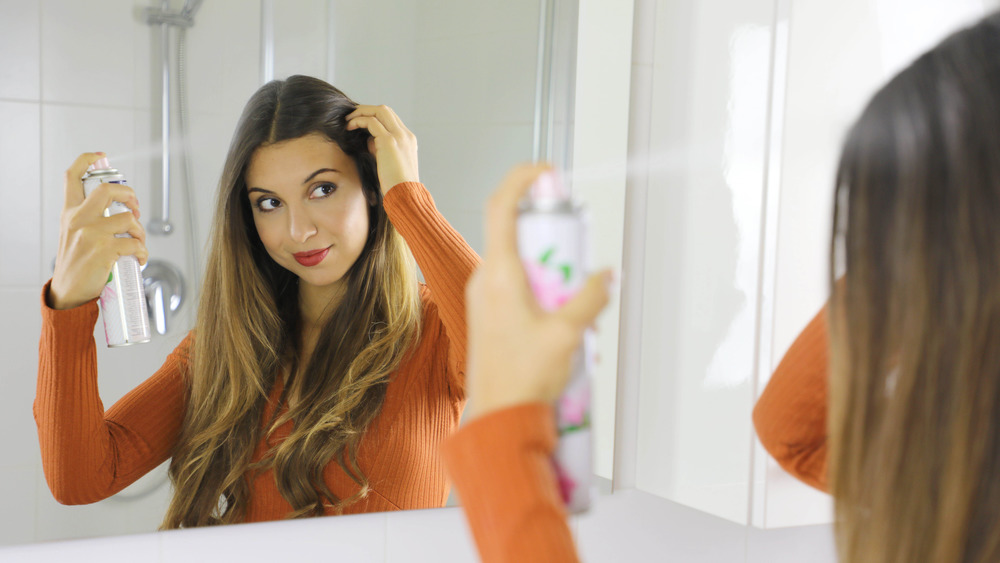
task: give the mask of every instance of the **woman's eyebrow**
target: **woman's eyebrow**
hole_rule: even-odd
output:
[[[266,194],[274,194],[275,192],[262,188],[256,187],[251,187],[247,189],[247,193],[248,195],[256,191],[256,192],[260,192]]]
[[[315,177],[320,174],[326,172],[330,172],[339,173],[339,171],[335,169],[329,168],[324,168],[315,171],[302,182],[304,185],[310,181]]]

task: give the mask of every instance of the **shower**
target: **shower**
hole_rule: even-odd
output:
[[[191,167],[187,149],[188,111],[186,72],[186,51],[187,29],[194,25],[194,17],[204,0],[186,0],[180,10],[172,11],[170,0],[161,0],[159,8],[148,7],[142,10],[141,19],[152,28],[159,27],[160,67],[161,87],[159,120],[161,140],[159,216],[153,218],[147,225],[147,233],[156,236],[171,236],[176,228],[171,219],[171,187],[179,184],[183,196],[187,241],[187,265],[192,283],[185,284],[180,269],[164,261],[151,260],[144,271],[144,280],[151,321],[156,332],[162,335],[167,334],[169,319],[177,312],[185,298],[184,291],[185,285],[196,288],[200,279],[196,211],[191,192]],[[172,77],[171,68],[171,28],[176,28],[177,137],[181,140],[176,151],[172,151],[171,136]],[[171,170],[172,154],[180,158],[181,182],[171,182]],[[197,302],[196,289],[185,300],[193,303]]]
[[[197,288],[199,279],[199,242],[191,185],[190,162],[187,149],[188,109],[186,74],[186,30],[194,25],[194,18],[203,0],[187,0],[180,9],[172,11],[168,0],[161,0],[159,8],[147,7],[137,12],[139,20],[158,32],[153,34],[152,41],[159,44],[159,63],[153,73],[159,73],[161,81],[159,124],[161,137],[159,209],[154,209],[153,218],[145,225],[149,236],[185,236],[186,268],[189,282],[185,283],[185,276],[181,269],[165,260],[150,259],[142,272],[152,330],[161,335],[166,335],[171,328],[178,329],[171,320],[179,311],[182,303],[190,303],[189,310],[197,303],[196,288],[186,293],[184,287]],[[168,482],[165,471],[158,470],[151,473],[139,487],[133,486],[109,498],[114,501],[129,502],[149,497]],[[174,186],[180,188],[186,229],[177,229],[171,218],[171,190]],[[171,126],[172,85],[176,81],[177,131],[172,140]],[[176,27],[176,67],[171,68],[171,31]],[[172,156],[179,157],[180,181],[171,178]],[[173,147],[171,140],[180,141]]]

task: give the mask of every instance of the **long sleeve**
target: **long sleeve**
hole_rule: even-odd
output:
[[[555,562],[578,561],[564,506],[557,488],[551,457],[557,439],[552,407],[540,402],[507,408],[484,416],[469,423],[444,444],[443,452],[447,469],[457,489],[481,558],[484,562],[539,561]]]
[[[448,372],[449,386],[457,398],[464,398],[464,376],[467,336],[465,310],[465,285],[480,262],[480,258],[461,236],[438,211],[431,195],[421,183],[407,182],[394,186],[385,196],[383,205],[391,222],[410,247],[431,291],[431,300],[437,305],[449,344]]]
[[[827,321],[827,308],[823,307],[797,338],[784,356],[754,408],[753,417],[757,433],[764,447],[786,471],[807,484],[825,492],[828,488],[827,474],[828,458],[827,428],[829,352]]]
[[[118,492],[167,459],[177,441],[186,404],[186,394],[181,372],[192,336],[188,335],[153,376],[125,396],[106,412],[98,392],[96,352],[93,329],[99,315],[96,300],[69,310],[53,310],[46,305],[45,296],[49,287],[47,283],[42,293],[42,331],[39,348],[39,370],[34,410],[45,477],[56,500],[65,504],[81,504],[99,501]]]

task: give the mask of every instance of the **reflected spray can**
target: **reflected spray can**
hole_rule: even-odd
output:
[[[543,310],[558,309],[575,295],[586,280],[588,265],[587,227],[583,209],[573,202],[560,179],[553,171],[539,177],[521,206],[518,221],[518,239],[519,253],[533,292]],[[559,440],[552,460],[561,495],[570,513],[580,513],[589,509],[592,473],[591,397],[593,345],[593,331],[587,330],[581,346],[574,355],[567,387],[555,406]]]
[[[100,295],[99,301],[105,328],[106,341],[109,347],[116,347],[151,341],[151,335],[142,276],[138,259],[134,256],[123,256],[118,258],[113,266],[106,284]],[[111,167],[107,158],[103,158],[90,166],[83,178],[84,195],[89,195],[96,187],[103,183],[126,184],[125,176],[117,170]],[[130,209],[122,202],[114,201],[104,212],[104,216],[122,213],[131,213]],[[132,236],[126,233],[114,235],[119,238]]]

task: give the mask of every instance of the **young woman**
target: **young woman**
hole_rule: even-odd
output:
[[[101,154],[83,154],[67,172],[61,243],[54,277],[42,293],[43,326],[35,410],[46,478],[55,498],[66,504],[89,503],[111,496],[169,458],[173,497],[162,527],[172,528],[333,514],[443,506],[449,493],[437,445],[457,427],[464,405],[465,320],[464,287],[479,258],[437,211],[430,195],[418,181],[416,140],[389,107],[357,105],[337,89],[315,78],[296,76],[262,86],[250,99],[239,122],[223,169],[197,325],[154,375],[105,412],[99,398],[92,332],[98,315],[94,301],[118,255],[147,256],[134,193],[125,186],[103,185],[84,198],[80,176]],[[112,199],[127,203],[135,213],[104,218],[101,213]],[[418,285],[414,257],[428,284]],[[113,237],[128,231],[135,239]]]
[[[845,276],[833,286],[831,300],[788,352],[755,408],[755,420],[762,442],[792,474],[834,494],[838,550],[843,561],[880,562],[958,561],[983,562],[1000,560],[1000,333],[1000,110],[1000,14],[995,14],[952,36],[905,69],[876,94],[846,139],[838,173],[831,269],[846,264]]]
[[[841,560],[854,563],[1000,562],[1000,313],[1000,37],[1000,13],[950,37],[904,70],[875,95],[852,129],[843,147],[837,180],[831,270],[844,280],[831,283],[832,299],[788,353],[757,406],[755,418],[762,440],[784,465],[835,496],[837,546]],[[547,461],[556,439],[547,406],[562,381],[552,365],[568,365],[565,342],[549,340],[546,347],[526,345],[556,331],[538,331],[540,315],[518,294],[501,301],[502,288],[520,275],[511,259],[513,207],[507,204],[504,225],[493,234],[505,251],[488,250],[481,281],[470,293],[470,402],[509,405],[478,417],[446,443],[446,456],[484,560],[575,561],[576,555]],[[563,330],[575,327],[587,315],[569,314]],[[510,377],[522,371],[531,377]]]

